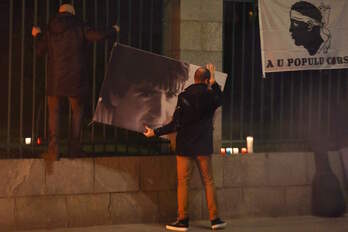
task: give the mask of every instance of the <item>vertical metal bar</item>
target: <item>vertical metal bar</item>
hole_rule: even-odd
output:
[[[33,84],[32,95],[32,127],[31,136],[34,141],[35,141],[35,124],[36,98],[36,66],[37,62],[36,57],[36,41],[34,38],[33,43],[33,79],[32,86]],[[34,0],[34,25],[37,25],[38,18],[37,13],[38,15],[38,4],[37,0]],[[33,141],[32,146],[33,148],[34,143]]]
[[[132,0],[129,0],[128,3],[128,9],[129,7],[128,12],[129,10],[128,15],[128,21],[129,25],[128,30],[128,45],[131,45],[131,41],[132,37],[131,38],[132,30]],[[129,149],[129,133],[127,129],[126,131],[126,153],[128,153]]]
[[[290,90],[290,121],[289,126],[290,128],[289,135],[291,135],[287,138],[293,138],[294,132],[294,113],[295,115],[294,106],[294,94],[295,78],[296,74],[292,73],[290,75],[291,80],[290,78],[291,83]],[[283,123],[285,123],[284,121]]]
[[[109,41],[105,40],[104,45],[104,79],[106,78],[108,63],[108,42]],[[105,5],[105,15],[106,19],[105,21],[105,25],[109,26],[109,0],[106,0]],[[106,127],[107,126],[103,125],[103,132],[104,142],[106,139]]]
[[[271,106],[270,107],[270,115],[271,123],[268,129],[269,130],[273,132],[270,134],[273,134],[274,130],[274,105],[275,95],[274,91],[275,92],[274,88],[275,84],[275,81],[274,76],[272,76],[270,82],[271,80],[271,92],[270,99],[271,97],[270,102]]]
[[[83,12],[83,21],[86,21],[86,0],[83,0],[82,4]]]
[[[280,73],[280,91],[280,102],[279,119],[279,134],[278,139],[284,138],[283,137],[282,133],[284,129],[283,126],[285,122],[283,121],[284,105],[284,79],[285,77],[284,73]]]
[[[47,139],[47,97],[45,94],[44,103],[44,138]],[[50,0],[47,0],[46,3],[46,24],[48,24],[50,19],[49,20],[50,14]],[[48,62],[48,58],[46,54],[45,59],[45,93],[47,89],[47,82],[48,68],[47,69]]]
[[[313,87],[313,71],[309,71],[309,76],[310,80],[309,85],[309,94],[308,109],[307,107],[308,111],[308,133],[310,136],[310,134],[312,127],[312,105],[313,101],[312,103]]]
[[[139,29],[138,46],[140,48],[142,48],[142,41],[143,25],[143,0],[139,0]]]
[[[94,111],[96,102],[95,103],[96,93],[96,62],[97,44],[95,41],[93,44],[93,75],[92,94],[92,108]],[[94,0],[94,26],[97,27],[97,21],[98,11],[97,4],[97,0]],[[92,123],[91,140],[93,144],[94,141],[95,125],[93,124]]]
[[[240,133],[239,135],[241,140],[243,139],[244,131],[244,88],[245,68],[245,51],[246,23],[245,13],[246,9],[246,4],[248,3],[242,3],[243,5],[242,12],[242,51],[241,74],[241,89],[240,108],[240,122],[239,120],[240,128]]]
[[[341,86],[342,77],[343,75],[341,74],[344,74],[343,70],[338,70],[338,76],[339,78],[337,79],[336,92],[336,103],[338,104],[340,102]]]
[[[154,7],[153,3],[154,4],[153,0],[150,0],[150,23],[149,27],[150,25],[149,32],[149,51],[152,51],[153,49],[153,44],[152,44],[153,42],[152,37],[153,37],[152,33],[153,35],[153,15]]]
[[[258,133],[260,137],[259,140],[263,140],[264,138],[263,134],[264,130],[264,106],[265,102],[264,100],[265,94],[264,96],[265,82],[267,80],[261,77],[260,97],[260,117],[259,128]]]
[[[22,153],[23,133],[23,112],[24,84],[24,65],[25,45],[24,46],[25,39],[25,0],[22,0],[22,13],[21,32],[21,64],[20,83],[20,109],[19,136],[19,151],[21,155]]]
[[[327,105],[328,103],[327,112],[327,132],[329,138],[331,134],[331,104],[333,103],[332,98],[332,74],[333,70],[329,70],[328,85],[328,98]]]
[[[230,106],[230,113],[229,117],[230,119],[229,121],[230,133],[229,137],[232,142],[233,138],[233,108],[234,96],[233,92],[234,86],[234,77],[233,72],[235,71],[234,67],[235,57],[235,53],[236,41],[235,37],[236,33],[235,25],[236,21],[236,3],[233,2],[232,5],[233,8],[232,9],[233,14],[232,17],[232,25],[233,23],[232,30],[232,47],[231,66],[231,76],[230,74],[231,82],[231,87]]]
[[[128,24],[129,22],[128,31],[128,45],[131,45],[131,38],[132,34],[131,36],[132,30],[132,0],[128,0]]]
[[[322,91],[323,79],[322,70],[319,70],[319,82],[318,99],[318,110],[317,117],[318,115],[317,121],[317,125],[314,126],[320,127],[321,130],[322,128],[321,129],[322,125],[321,123],[322,117]]]
[[[120,19],[120,8],[121,6],[120,1],[122,0],[118,0],[117,3],[117,22],[119,26],[121,29],[122,31],[122,27]],[[114,127],[114,139],[117,143],[118,140],[118,128],[116,127]],[[121,41],[120,40],[120,32],[117,36],[117,42]],[[116,145],[116,152],[117,150],[117,144]]]
[[[250,115],[249,128],[249,132],[252,136],[254,132],[253,124],[254,120],[253,121],[254,113],[254,99],[255,77],[255,61],[256,33],[256,18],[254,14],[255,14],[256,10],[256,3],[252,3],[252,13],[253,11],[252,18],[252,36],[251,61],[251,87],[250,104],[251,108],[250,109]]]
[[[8,65],[9,63],[8,70],[8,101],[7,130],[7,152],[9,155],[10,149],[11,137],[10,129],[11,131],[11,109],[12,87],[12,49],[13,45],[12,41],[13,31],[13,1],[10,1],[9,6],[9,55],[8,59],[9,59]]]
[[[298,130],[301,128],[301,129],[303,130],[298,132],[301,132],[302,138],[304,138],[303,136],[305,135],[303,129],[302,129],[304,124],[304,71],[301,71],[300,80],[300,95],[299,102],[300,100],[299,118],[299,122],[301,122],[301,127],[299,127]]]

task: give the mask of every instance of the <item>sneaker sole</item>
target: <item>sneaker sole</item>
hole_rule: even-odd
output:
[[[188,228],[173,227],[173,226],[166,225],[166,229],[168,230],[179,231],[188,231]]]
[[[221,223],[223,224],[219,224],[211,226],[212,229],[215,230],[222,229],[226,228],[227,224],[228,223]]]

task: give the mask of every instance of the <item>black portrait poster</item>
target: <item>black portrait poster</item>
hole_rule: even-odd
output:
[[[198,66],[148,52],[128,46],[120,44],[116,44],[113,48],[105,80],[103,82],[95,112],[93,117],[93,121],[115,126],[133,131],[142,132],[145,124],[151,127],[159,127],[170,121],[176,105],[178,94],[191,84],[193,83],[193,75]],[[216,80],[223,88],[227,75],[223,73],[215,72]]]

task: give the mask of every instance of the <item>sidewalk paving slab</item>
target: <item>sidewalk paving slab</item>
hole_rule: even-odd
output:
[[[323,218],[310,216],[290,217],[262,218],[244,218],[227,220],[228,224],[227,228],[223,231],[230,232],[304,232],[348,232],[348,213],[344,217],[336,218]],[[41,230],[34,230],[16,231],[19,232],[93,232],[146,232],[165,231],[165,225],[159,224],[125,224],[123,225],[119,225],[97,226],[91,227],[69,228],[65,228]],[[196,232],[211,231],[209,221],[192,221],[190,225],[189,231]]]

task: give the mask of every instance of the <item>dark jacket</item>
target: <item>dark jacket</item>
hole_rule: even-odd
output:
[[[48,64],[47,95],[56,96],[84,96],[88,94],[89,87],[89,83],[87,71],[87,48],[88,42],[91,42],[101,40],[116,34],[114,28],[104,32],[94,30],[87,26],[74,15],[67,13],[60,13],[50,21],[47,29],[44,34],[38,36],[37,47],[38,56],[48,52]]]
[[[177,132],[176,143],[176,151],[178,155],[186,156],[207,155],[211,155],[213,152],[213,118],[215,110],[222,104],[222,93],[220,87],[217,83],[214,83],[211,90],[204,84],[194,84],[185,89],[186,90],[179,94],[176,108],[171,122],[161,127],[154,130],[155,134],[159,136],[176,131]]]

